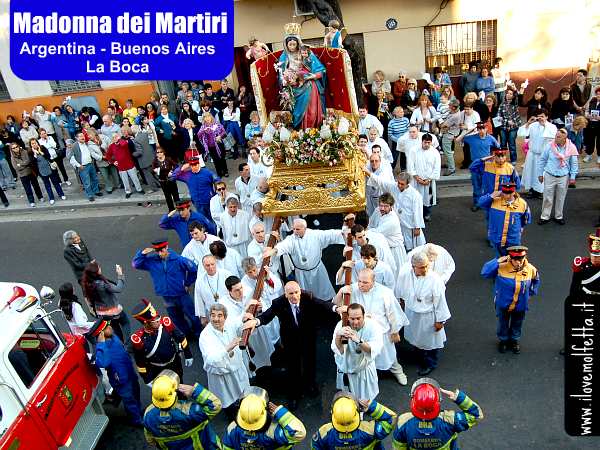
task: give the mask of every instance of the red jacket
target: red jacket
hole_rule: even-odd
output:
[[[129,144],[129,141],[125,139],[121,139],[115,143],[114,143],[109,146],[105,156],[106,160],[112,163],[116,162],[116,166],[119,171],[126,171],[131,169],[135,167],[134,161],[132,155]]]

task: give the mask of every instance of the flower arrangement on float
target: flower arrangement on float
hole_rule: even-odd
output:
[[[348,119],[343,117],[335,120],[327,120],[320,129],[314,128],[290,132],[284,125],[265,139],[267,146],[264,152],[266,158],[280,164],[288,166],[315,164],[333,166],[353,157],[357,147],[358,134]]]

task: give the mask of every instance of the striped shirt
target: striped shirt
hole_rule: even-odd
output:
[[[409,126],[409,119],[405,117],[399,118],[393,118],[388,124],[388,135],[392,141],[397,142],[400,137],[407,133]]]

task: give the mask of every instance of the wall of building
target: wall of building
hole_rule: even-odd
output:
[[[342,0],[341,5],[345,24],[350,33],[364,33],[367,70],[369,74],[378,69],[384,70],[388,78],[394,79],[399,69],[407,70],[412,75],[419,75],[424,69],[424,27],[428,24],[434,25],[492,19],[498,19],[498,33],[497,54],[503,56],[508,69],[514,71],[528,71],[580,66],[584,68],[588,60],[600,46],[600,11],[595,0],[572,0],[567,5],[561,0],[505,0],[501,2],[494,2],[475,0],[453,0],[434,18],[441,2],[436,0]],[[280,42],[283,37],[283,25],[293,20],[293,0],[240,0],[235,3],[236,18],[235,37],[236,46],[244,45],[249,37],[254,35],[263,42]],[[323,27],[314,17],[303,24],[302,37],[311,38],[322,36]],[[398,29],[389,32],[385,27],[385,22],[390,16],[398,20]],[[299,17],[295,21],[302,22],[306,17]]]

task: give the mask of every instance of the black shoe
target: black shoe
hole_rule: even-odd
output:
[[[498,352],[503,354],[506,352],[507,348],[507,342],[505,341],[499,341],[498,344]]]
[[[554,221],[558,224],[561,225],[565,225],[566,223],[567,222],[563,219],[565,218],[556,219],[555,217]]]
[[[228,172],[224,174],[224,177],[229,177],[230,176]]]
[[[7,208],[9,207],[9,203],[4,203],[4,207]]]
[[[104,195],[100,192],[96,192],[98,193],[93,194],[98,197],[102,197]]]
[[[424,220],[425,222],[429,222],[431,221],[431,217],[430,215],[426,215],[425,217],[424,215]]]
[[[417,372],[419,376],[426,376],[430,374],[434,369],[433,367],[426,367],[428,368],[423,368],[421,369]]]
[[[94,197],[90,197],[87,199],[91,202],[94,202],[95,200],[95,198]]]
[[[521,350],[519,342],[515,341],[513,341],[511,345],[511,349],[514,355],[515,354],[520,354]]]
[[[106,192],[107,195],[111,195],[113,191],[111,190],[109,191],[108,189]]]
[[[544,219],[540,218],[537,222],[538,225],[544,225],[550,222],[550,220],[548,219]]]
[[[455,170],[449,171],[451,170],[446,170],[443,174],[443,176],[450,176],[454,174],[455,174],[456,171]]]
[[[126,193],[125,196],[126,199],[129,199],[131,197],[131,193]]]
[[[471,207],[471,211],[474,212],[476,212],[481,209],[479,207],[474,205],[474,206]]]
[[[146,191],[145,193],[145,190],[141,189],[143,190],[137,191],[138,194],[145,195]]]
[[[560,349],[559,354],[559,355],[564,356],[565,354],[565,350],[564,348]]]

